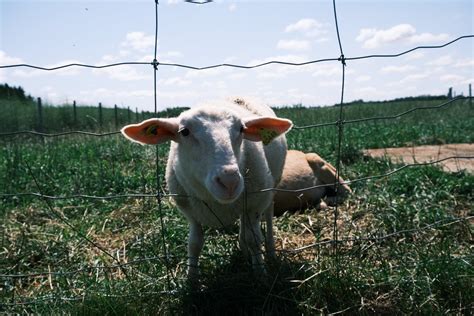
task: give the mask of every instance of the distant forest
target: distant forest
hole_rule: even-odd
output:
[[[22,87],[20,86],[17,87],[11,86],[5,83],[6,84],[0,84],[0,98],[3,99],[15,99],[28,101],[32,101],[33,99],[32,95],[27,95]]]

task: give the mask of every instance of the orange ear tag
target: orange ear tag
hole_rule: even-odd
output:
[[[264,128],[260,128],[259,132],[260,136],[264,145],[267,145],[274,139],[278,136],[278,133],[276,131],[269,129]]]
[[[151,125],[149,126],[145,129],[144,130],[144,134],[147,136],[155,135],[156,136],[158,132],[157,131],[157,126],[155,125]]]

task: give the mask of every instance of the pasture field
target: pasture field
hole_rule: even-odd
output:
[[[407,167],[391,175],[352,183],[353,194],[337,209],[338,217],[334,217],[335,209],[309,210],[300,214],[287,214],[276,219],[274,226],[279,260],[269,263],[268,276],[254,276],[250,267],[241,256],[237,244],[238,225],[221,230],[207,229],[202,261],[201,287],[197,290],[188,287],[185,276],[187,223],[166,196],[160,203],[154,195],[157,191],[166,192],[163,176],[168,146],[148,147],[130,143],[118,134],[101,137],[78,135],[47,137],[31,135],[0,136],[0,244],[0,313],[81,314],[182,314],[212,315],[226,313],[243,315],[252,314],[287,315],[324,313],[371,314],[470,314],[474,308],[473,204],[474,176],[466,172],[445,173],[435,165]],[[448,101],[443,99],[415,98],[381,103],[356,103],[345,106],[341,157],[341,176],[349,180],[386,174],[402,166],[385,159],[376,159],[363,156],[363,149],[449,143],[472,143],[474,139],[474,110],[464,98],[435,109],[419,109],[395,119],[349,122],[356,119],[395,115],[419,107],[433,107]],[[338,126],[334,125],[293,130],[287,135],[289,148],[318,153],[336,166],[338,155]],[[309,108],[294,106],[277,109],[278,116],[291,118],[297,127],[338,121],[339,107]],[[148,194],[152,196],[93,199],[73,196],[79,194],[108,197],[113,195]],[[64,130],[68,125],[58,117],[52,124],[51,131]],[[37,192],[44,196],[4,194]],[[13,121],[11,110],[0,122]],[[17,122],[22,122],[22,111],[16,111]],[[43,196],[68,197],[61,199],[50,199]],[[338,242],[333,242],[335,225]]]

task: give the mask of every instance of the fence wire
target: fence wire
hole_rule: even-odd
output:
[[[168,63],[156,61],[144,62],[131,61],[125,62],[100,65],[95,65],[79,63],[74,63],[53,67],[43,67],[25,63],[8,65],[0,65],[0,69],[15,68],[23,67],[47,71],[53,71],[71,67],[80,67],[96,69],[100,69],[127,65],[158,66],[165,66],[181,68],[200,71],[223,67],[243,69],[253,69],[271,65],[280,65],[301,67],[313,64],[328,62],[349,61],[366,59],[385,58],[396,58],[413,52],[417,50],[432,49],[436,49],[443,48],[461,40],[474,38],[474,35],[464,35],[441,45],[425,45],[416,47],[399,53],[391,54],[376,54],[351,57],[339,56],[341,57],[326,58],[306,61],[304,62],[291,62],[279,60],[273,60],[252,65],[246,65],[229,63],[225,63],[203,66],[197,66],[178,63]]]
[[[162,206],[162,198],[178,197],[197,198],[195,197],[164,193],[161,189],[160,176],[160,155],[156,148],[155,161],[156,174],[155,193],[132,193],[100,196],[85,194],[78,194],[58,196],[43,194],[39,183],[28,165],[28,169],[37,187],[38,192],[24,192],[0,193],[0,198],[6,199],[28,197],[42,199],[51,213],[68,226],[83,239],[112,259],[116,264],[86,265],[74,270],[60,271],[47,271],[28,273],[10,273],[0,274],[0,279],[9,280],[29,279],[33,278],[70,277],[82,273],[95,273],[108,270],[119,269],[128,279],[127,270],[137,265],[159,261],[164,263],[166,270],[166,291],[152,293],[172,295],[173,289],[171,280],[170,259],[178,259],[168,253],[166,231]],[[337,194],[339,186],[389,177],[408,168],[437,164],[451,159],[474,159],[474,156],[452,156],[428,162],[406,164],[383,174],[368,176],[340,182],[340,174],[342,160],[341,155],[345,125],[373,121],[394,120],[418,111],[441,109],[459,101],[471,98],[460,96],[435,106],[421,106],[393,115],[370,117],[348,120],[344,120],[345,67],[349,61],[382,58],[396,58],[418,50],[443,48],[462,40],[473,39],[474,35],[461,36],[441,45],[419,46],[395,54],[377,54],[349,57],[345,56],[341,38],[335,0],[333,0],[334,19],[340,55],[336,57],[313,60],[298,63],[276,60],[250,65],[224,63],[205,66],[198,66],[176,63],[164,63],[157,61],[157,50],[159,17],[159,0],[155,0],[155,19],[154,60],[149,62],[140,62],[130,61],[100,65],[73,63],[48,68],[29,64],[0,65],[0,69],[25,67],[45,71],[54,71],[71,67],[79,67],[101,69],[128,65],[153,67],[154,113],[157,114],[157,76],[160,67],[174,67],[200,71],[223,67],[242,69],[248,70],[267,66],[282,65],[296,67],[303,67],[308,65],[329,62],[341,62],[341,91],[337,121],[293,127],[293,133],[303,130],[331,126],[337,127],[336,167],[338,171],[335,183],[317,185],[295,190],[267,188],[245,194],[255,194],[272,191],[296,193],[300,193],[318,188],[331,187]],[[122,262],[117,258],[69,223],[65,217],[55,211],[50,201],[59,200],[73,200],[76,199],[99,200],[132,199],[155,199],[161,228],[161,238],[163,254]],[[290,250],[278,250],[282,253],[296,254],[325,245],[332,245],[337,265],[338,245],[345,243],[355,244],[362,241],[381,242],[392,237],[423,232],[435,228],[447,226],[472,220],[474,216],[466,216],[442,219],[421,227],[396,231],[379,236],[339,238],[337,224],[339,210],[336,203],[333,214],[333,239],[321,241]],[[121,132],[96,133],[85,131],[74,131],[51,133],[27,130],[1,133],[0,138],[5,138],[26,135],[52,138],[76,135],[99,137],[115,136]],[[12,307],[35,304],[51,301],[80,301],[85,299],[86,294],[74,296],[49,295],[33,298],[16,298],[10,303],[1,303],[0,311],[2,306]],[[132,295],[112,295],[105,293],[99,294],[105,297],[112,297],[142,296],[153,292],[141,292],[135,288]],[[195,1],[184,0],[191,4],[202,5],[211,3],[212,0]],[[467,258],[452,257],[459,260]]]

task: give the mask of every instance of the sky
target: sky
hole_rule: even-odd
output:
[[[228,1],[220,0],[204,5],[195,5],[177,0],[160,0],[158,16],[158,62],[176,63],[199,67],[225,63],[252,65],[273,60],[297,63],[340,56],[331,0]],[[99,65],[131,61],[152,62],[154,53],[155,0],[115,1],[84,1],[0,0],[0,66],[24,63],[44,67],[51,67],[72,63]],[[159,65],[157,75],[157,109],[179,106],[194,106],[206,101],[238,96],[257,98],[273,106],[301,104],[308,106],[334,105],[341,100],[342,65],[337,60],[297,67],[270,65],[250,70],[223,67],[199,71],[170,66]],[[347,58],[375,54],[394,54],[422,45],[440,45],[461,36],[473,34],[473,2],[469,0],[377,0],[336,0],[340,35],[344,54]],[[344,100],[385,100],[409,96],[446,94],[450,86],[456,93],[467,95],[469,83],[474,83],[474,38],[467,38],[442,49],[418,50],[400,57],[347,61]],[[149,65],[127,65],[100,70],[73,67],[56,71],[41,71],[23,67],[0,69],[0,83],[23,87],[26,92],[51,104],[69,103],[114,105],[154,111],[153,86],[153,67]]]

